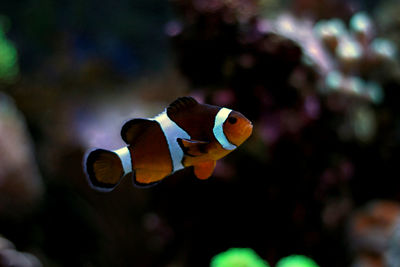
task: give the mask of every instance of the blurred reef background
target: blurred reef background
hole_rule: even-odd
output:
[[[0,266],[124,266],[209,267],[214,256],[231,248],[250,248],[257,261],[274,266],[287,255],[305,255],[323,267],[361,266],[366,267],[400,266],[400,73],[399,61],[400,41],[400,2],[395,0],[354,0],[350,1],[316,0],[150,0],[94,1],[11,0],[0,3]],[[196,180],[190,168],[176,173],[151,189],[137,189],[128,178],[113,192],[103,195],[89,188],[82,169],[82,160],[87,149],[97,147],[115,150],[124,144],[119,134],[124,121],[134,117],[154,117],[178,96],[190,95],[202,102],[228,107],[240,111],[254,123],[253,136],[236,151],[218,163],[213,177],[205,181]]]

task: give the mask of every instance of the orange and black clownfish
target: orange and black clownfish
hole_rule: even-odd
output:
[[[143,119],[139,118],[130,120],[123,125],[121,132],[122,139],[128,144],[124,148],[112,151],[97,149],[90,152],[86,158],[85,167],[89,184],[94,188],[101,191],[111,191],[119,184],[123,176],[132,172],[133,182],[135,186],[144,187],[155,185],[167,176],[179,170],[189,166],[193,166],[196,177],[200,179],[206,179],[210,177],[216,165],[216,161],[231,152],[244,142],[252,134],[252,123],[240,113],[226,108],[205,104],[201,104],[191,97],[181,97],[169,105],[164,112],[151,119]]]

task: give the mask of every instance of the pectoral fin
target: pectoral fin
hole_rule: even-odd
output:
[[[178,142],[180,145],[185,155],[193,157],[199,156],[203,155],[207,153],[207,145],[210,143],[206,141],[191,140],[187,139],[178,138]]]
[[[204,161],[206,162],[201,162],[194,165],[194,172],[197,178],[200,179],[208,179],[212,174],[216,165],[216,161]]]

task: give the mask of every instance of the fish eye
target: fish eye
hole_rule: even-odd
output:
[[[228,120],[229,123],[231,124],[235,124],[237,122],[237,118],[233,117],[229,117]]]

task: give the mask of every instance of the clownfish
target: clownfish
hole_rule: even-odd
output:
[[[95,189],[107,192],[113,190],[121,181],[126,174],[132,173],[133,185],[140,187],[153,186],[169,175],[186,167],[193,166],[195,176],[200,179],[206,179],[211,176],[216,165],[216,161],[227,155],[248,139],[252,132],[252,123],[240,113],[227,108],[198,103],[193,97],[181,97],[172,102],[162,113],[153,118],[148,119],[138,118],[126,122],[121,129],[121,136],[128,146],[112,151],[101,149],[95,149],[88,154],[84,164],[89,184]]]

